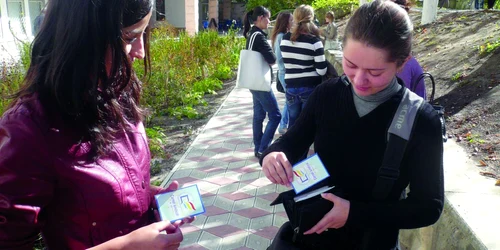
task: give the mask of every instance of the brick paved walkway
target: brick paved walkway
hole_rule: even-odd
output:
[[[287,219],[282,206],[269,206],[270,202],[281,192],[288,188],[275,185],[268,181],[265,177],[257,160],[254,156],[252,137],[252,119],[253,113],[251,93],[246,89],[235,88],[195,140],[164,182],[164,186],[174,180],[178,181],[181,186],[197,184],[202,194],[204,204],[207,212],[200,216],[190,225],[186,225],[182,227],[184,239],[180,249],[266,249],[275,235],[278,229]],[[285,95],[274,90],[281,110]]]

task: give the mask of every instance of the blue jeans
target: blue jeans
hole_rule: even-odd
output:
[[[282,129],[288,128],[289,118],[288,111],[288,107],[287,102],[285,102],[283,108],[281,115],[283,115],[282,116],[279,127]],[[278,76],[280,81],[282,84],[284,89],[286,90],[285,75],[283,74],[284,75],[279,74]]]
[[[288,128],[292,127],[295,122],[304,108],[310,95],[313,92],[314,88],[306,87],[302,87],[298,88],[286,88],[286,99],[288,107],[289,123]]]
[[[253,139],[255,147],[254,151],[256,152],[262,153],[271,143],[277,128],[281,119],[281,115],[278,106],[278,104],[272,90],[270,92],[249,90],[252,94],[253,98],[253,109],[254,113],[253,118]],[[263,123],[267,112],[269,120],[263,133],[262,131],[263,127]]]

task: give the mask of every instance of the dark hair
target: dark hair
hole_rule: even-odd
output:
[[[395,62],[400,67],[411,53],[412,43],[412,34],[413,26],[408,15],[404,10],[394,3],[390,1],[385,1],[377,0],[372,2],[362,5],[353,15],[348,22],[346,28],[343,42],[345,47],[349,39],[355,40],[377,48],[385,50],[389,53],[389,62]]]
[[[107,152],[119,132],[129,129],[128,123],[136,124],[142,120],[142,111],[139,107],[141,84],[133,71],[129,57],[125,52],[122,37],[122,29],[132,25],[143,19],[152,9],[152,0],[50,0],[42,29],[35,38],[32,47],[31,62],[24,81],[24,85],[13,97],[19,100],[26,96],[35,94],[48,114],[61,117],[68,126],[73,127],[83,136],[79,140],[91,142],[90,157],[95,158]],[[145,56],[144,61],[146,75],[149,71],[149,52],[148,31],[144,35]],[[109,62],[105,60],[107,53]]]
[[[290,21],[290,17],[292,17],[292,15],[291,13],[287,11],[284,11],[279,13],[276,19],[275,25],[273,31],[272,30],[271,41],[272,41],[271,45],[274,46],[274,43],[278,34],[281,33],[286,33],[288,30],[289,25]]]
[[[217,30],[218,28],[217,22],[216,22],[215,18],[211,18],[209,24],[208,28],[209,26],[209,28],[213,28]]]
[[[270,14],[270,11],[266,8],[262,6],[257,6],[252,10],[246,13],[244,17],[244,29],[243,33],[246,39],[247,37],[248,39],[248,32],[250,29],[250,24],[255,22],[256,20],[257,22],[258,17],[263,15],[266,16],[266,14],[269,18]]]
[[[295,9],[293,15],[294,20],[295,24],[291,30],[291,36],[290,40],[293,42],[297,40],[303,34],[317,37],[320,38],[320,33],[317,27],[314,22],[315,21],[314,14],[314,9],[309,5],[301,5]]]

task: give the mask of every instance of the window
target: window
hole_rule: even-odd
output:
[[[4,36],[3,34],[2,15],[2,9],[0,4],[0,38],[1,40]]]
[[[19,0],[7,0],[7,9],[9,24],[10,28],[16,37],[20,37],[24,34],[26,34],[23,23],[25,10],[24,12],[24,6],[23,1]]]
[[[36,22],[36,18],[41,14],[41,10],[43,9],[44,4],[42,0],[30,0],[29,3],[29,9],[31,28],[31,30],[33,37],[36,33],[35,26]]]

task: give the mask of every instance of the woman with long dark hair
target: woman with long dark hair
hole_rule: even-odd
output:
[[[252,94],[253,100],[253,141],[255,146],[254,151],[255,157],[259,158],[264,150],[266,150],[271,143],[277,128],[281,119],[281,116],[276,99],[272,90],[268,92],[264,91],[249,90]],[[264,59],[270,66],[275,63],[276,59],[271,47],[267,41],[267,35],[263,30],[267,29],[270,22],[270,12],[264,6],[258,6],[246,14],[244,18],[244,35],[247,39],[246,48],[249,48],[250,37],[255,33],[257,33],[253,44],[252,50],[261,53]],[[263,130],[263,123],[267,114],[269,119],[264,131]]]
[[[284,89],[286,89],[285,74],[285,66],[281,52],[280,48],[280,44],[283,37],[286,33],[288,33],[293,23],[293,17],[291,13],[287,11],[282,11],[284,12],[279,13],[276,19],[275,25],[271,37],[271,43],[274,47],[274,51],[277,59],[278,67],[278,78]],[[278,130],[279,134],[284,134],[288,127],[288,106],[286,102],[285,103],[281,114],[282,116]]]
[[[179,228],[180,222],[172,224],[168,221],[156,222],[154,195],[177,188],[178,184],[174,182],[167,190],[150,186],[150,155],[142,119],[144,114],[139,105],[141,83],[132,69],[132,60],[143,59],[148,73],[148,25],[152,14],[153,0],[109,0],[103,1],[69,0],[50,0],[44,22],[33,43],[30,66],[27,72],[24,85],[15,96],[11,106],[0,120],[0,248],[17,249],[31,249],[40,231],[48,249],[84,249],[94,247],[98,249],[176,249],[182,240],[182,234]]]

